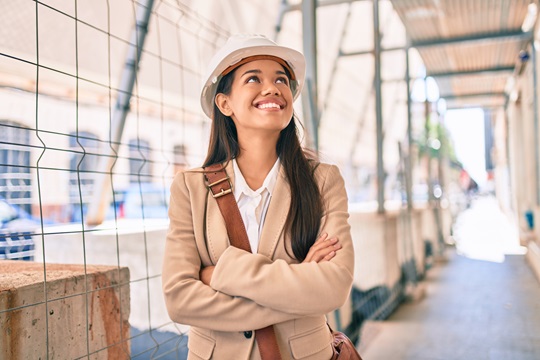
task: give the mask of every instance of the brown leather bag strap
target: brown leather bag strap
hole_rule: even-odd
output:
[[[219,208],[225,221],[227,232],[231,245],[237,247],[251,253],[251,249],[248,236],[242,219],[239,210],[237,203],[232,192],[232,185],[229,177],[220,164],[215,164],[205,168],[205,175],[207,183],[206,186],[211,191],[212,195],[216,200]]]
[[[247,232],[239,211],[238,205],[234,197],[232,190],[232,184],[229,177],[221,164],[215,164],[205,168],[206,185],[217,202],[219,208],[225,221],[227,232],[231,245],[237,247],[246,251],[251,252],[251,248]],[[271,325],[262,329],[255,330],[255,335],[262,360],[280,360],[281,358],[277,341],[273,326]]]
[[[270,325],[266,327],[261,329],[255,330],[255,338],[256,338],[262,360],[282,360],[281,355],[279,351],[279,348],[273,325]]]

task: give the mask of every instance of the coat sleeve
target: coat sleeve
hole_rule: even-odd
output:
[[[270,325],[299,317],[263,306],[251,300],[219,292],[204,284],[199,278],[199,274],[201,267],[201,261],[196,244],[189,192],[186,186],[184,174],[178,174],[171,187],[171,198],[169,212],[170,223],[166,241],[162,277],[162,284],[165,302],[169,316],[174,322],[201,327],[212,330],[223,331],[242,331],[262,328]]]
[[[321,192],[325,208],[320,230],[338,238],[343,247],[336,252],[336,256],[330,261],[289,264],[283,259],[273,260],[259,254],[251,254],[234,247],[227,248],[218,261],[210,284],[212,288],[228,295],[247,298],[265,307],[284,312],[304,316],[326,314],[341,306],[347,299],[352,285],[354,270],[354,254],[348,218],[348,202],[343,180],[336,166],[331,166],[323,176]]]

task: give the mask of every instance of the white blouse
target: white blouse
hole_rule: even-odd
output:
[[[235,159],[233,159],[233,166],[235,182],[233,192],[239,208],[241,216],[245,225],[252,252],[257,253],[258,246],[266,215],[279,172],[280,162],[279,157],[276,162],[266,177],[261,187],[255,191],[250,188],[241,172]]]

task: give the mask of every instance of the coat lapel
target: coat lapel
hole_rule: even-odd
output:
[[[216,264],[219,258],[229,245],[230,244],[224,220],[220,210],[216,201],[212,196],[210,192],[208,192],[207,201],[206,221],[207,237],[207,247],[213,263]],[[231,160],[225,169],[234,187],[234,173],[232,164]]]
[[[288,214],[290,203],[290,189],[288,184],[283,166],[282,165],[277,179],[264,224],[259,242],[258,253],[264,255],[269,258],[272,258],[280,238],[283,231],[286,219]]]

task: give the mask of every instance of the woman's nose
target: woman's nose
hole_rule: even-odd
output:
[[[264,95],[270,95],[268,94],[276,95],[280,95],[280,91],[279,89],[274,82],[265,82],[264,85],[262,93]]]

